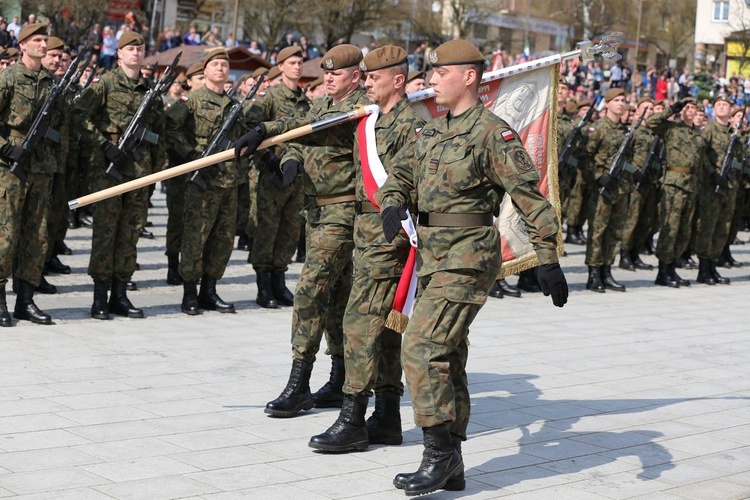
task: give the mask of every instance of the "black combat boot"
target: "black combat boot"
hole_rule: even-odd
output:
[[[329,380],[316,392],[311,396],[316,408],[324,408],[341,407],[344,395],[342,389],[345,377],[344,357],[335,355],[331,357],[332,359],[332,367],[330,373]]]
[[[589,275],[588,276],[588,280],[586,285],[586,289],[600,293],[604,293],[605,289],[603,284],[601,278],[600,270],[598,266],[588,266]]]
[[[636,269],[632,261],[631,262],[630,252],[625,250],[621,250],[620,257],[619,268],[626,270],[632,271],[636,271]]]
[[[521,292],[518,288],[511,286],[505,279],[501,279],[496,281],[499,287],[502,292],[503,296],[508,296],[516,298],[521,298]]]
[[[568,226],[566,238],[565,243],[577,245],[585,245],[585,239],[582,234],[582,229],[578,226]]]
[[[0,327],[9,327],[13,326],[11,317],[8,311],[6,295],[5,284],[0,285]]]
[[[370,444],[401,445],[403,440],[400,411],[400,395],[394,391],[386,391],[375,394],[375,406],[373,414],[367,419],[366,424]]]
[[[710,262],[708,259],[699,257],[699,271],[696,280],[697,282],[709,285],[715,285],[716,281],[713,276],[711,270]]]
[[[626,291],[626,287],[615,280],[611,272],[611,266],[601,266],[600,271],[601,278],[605,289],[609,289],[615,291],[624,292]]]
[[[181,311],[188,315],[199,315],[201,313],[198,301],[197,286],[196,282],[189,282],[185,281],[183,284],[183,297],[181,305]]]
[[[640,257],[638,251],[634,250],[630,252],[631,261],[636,270],[653,270],[653,266],[644,262]]]
[[[81,227],[79,219],[79,214],[78,209],[74,209],[76,210],[71,210],[67,212],[68,228],[71,229],[76,229]]]
[[[22,320],[27,320],[37,324],[46,325],[52,325],[51,317],[39,309],[33,301],[34,286],[27,282],[22,280],[18,280],[18,289],[16,302],[13,316],[17,319]]]
[[[55,256],[45,263],[45,265],[48,271],[59,274],[71,274],[71,268],[60,261],[59,257]]]
[[[135,307],[131,302],[127,296],[127,282],[120,281],[116,279],[113,279],[112,284],[112,289],[109,302],[109,313],[132,318],[143,318],[144,316],[143,310]]]
[[[724,267],[730,268],[735,267],[743,267],[743,263],[738,261],[732,256],[730,246],[731,245],[727,244],[724,249],[722,253],[722,257],[726,264]]]
[[[517,288],[523,291],[531,293],[536,293],[541,292],[541,288],[536,277],[536,269],[532,268],[519,273],[519,279],[517,284]]]
[[[47,294],[49,295],[58,293],[56,286],[48,282],[44,276],[42,275],[40,278],[39,286],[38,284],[33,290],[42,294]]]
[[[679,284],[677,280],[672,277],[669,271],[670,264],[667,264],[659,260],[658,271],[655,281],[656,285],[678,288]]]
[[[304,263],[306,258],[306,223],[303,221],[301,224],[300,236],[299,236],[296,254],[295,261],[298,263]]]
[[[721,276],[718,272],[716,268],[716,261],[709,261],[709,267],[711,275],[717,284],[730,284],[730,279]]]
[[[690,281],[682,278],[678,275],[676,271],[676,267],[674,263],[668,264],[668,271],[672,279],[677,282],[680,287],[688,287],[692,284]]]
[[[216,279],[204,275],[201,281],[200,293],[198,297],[198,304],[200,308],[208,310],[214,310],[223,313],[235,313],[235,308],[234,304],[225,302],[218,295],[216,291]]]
[[[166,282],[170,285],[179,285],[183,283],[181,276],[178,269],[179,267],[179,255],[167,255],[168,259],[168,266]]]
[[[55,255],[64,255],[69,256],[73,253],[71,249],[66,245],[64,241],[58,241],[58,242],[54,244],[54,251]]]
[[[309,447],[324,451],[332,452],[363,451],[369,447],[368,433],[364,418],[369,400],[368,396],[357,396],[345,395],[339,416],[335,423],[324,433],[312,437],[309,443]]]
[[[247,236],[243,234],[240,234],[238,240],[237,249],[243,251],[249,251],[249,240]]]
[[[293,417],[303,410],[309,410],[313,408],[314,404],[311,398],[309,382],[313,366],[312,363],[296,360],[294,360],[287,385],[278,398],[266,404],[264,412],[275,417]]]
[[[104,280],[94,280],[94,298],[90,313],[91,317],[95,319],[106,320],[110,319],[107,293],[109,289],[109,283]]]
[[[499,285],[499,280],[498,280],[493,283],[493,284],[489,292],[489,296],[496,298],[502,299],[503,297],[503,293]]]
[[[277,303],[278,304],[284,306],[292,306],[294,302],[294,296],[290,290],[285,286],[285,273],[281,270],[273,270],[271,273],[271,282],[272,294]]]
[[[278,304],[273,297],[273,293],[271,287],[271,276],[270,272],[257,272],[256,278],[258,290],[256,299],[256,303],[263,308],[267,308],[274,309],[278,307]]]
[[[447,491],[463,491],[465,488],[465,482],[464,471],[462,470],[450,478],[442,488]],[[393,483],[398,489],[404,489],[406,485],[414,474],[415,473],[400,473],[395,476]],[[453,446],[460,456],[462,456],[461,446],[462,442],[460,438],[455,434],[451,434],[451,438]]]
[[[409,479],[406,483],[404,489],[407,496],[414,496],[426,494],[445,487],[448,481],[463,472],[463,463],[461,455],[454,447],[448,424],[444,423],[436,426],[423,428],[424,444],[423,458],[419,468]]]

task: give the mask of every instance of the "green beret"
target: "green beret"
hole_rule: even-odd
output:
[[[203,70],[211,60],[225,60],[229,61],[228,53],[225,48],[221,47],[217,47],[209,51],[205,57],[203,61]]]
[[[33,23],[35,24],[30,24],[22,28],[17,38],[17,40],[19,43],[24,41],[29,38],[35,35],[47,35],[47,25],[43,23]]]
[[[359,66],[361,71],[374,71],[394,66],[401,64],[407,60],[407,53],[403,48],[392,45],[386,45],[370,51],[361,61]]]
[[[624,90],[621,88],[611,88],[605,93],[604,97],[606,102],[608,102],[619,96],[624,96],[625,94]]]
[[[428,58],[430,63],[433,67],[437,67],[451,65],[476,64],[484,62],[484,57],[475,46],[466,40],[458,39],[454,39],[442,44],[430,53]]]
[[[139,46],[145,44],[145,42],[141,35],[136,32],[131,30],[126,32],[122,34],[118,42],[118,49],[121,49],[129,45]]]
[[[156,67],[155,64],[151,63],[146,63],[144,62],[141,67],[141,69],[154,70],[155,70]]]
[[[268,73],[266,77],[266,81],[270,81],[276,78],[281,75],[281,70],[277,67],[279,66],[275,66],[268,70]]]
[[[5,57],[8,58],[13,58],[18,56],[18,49],[14,47],[12,47],[5,50]]]
[[[576,101],[571,99],[566,102],[564,108],[567,113],[572,115],[573,114],[577,112],[578,106],[576,102],[574,102]]]
[[[185,79],[189,79],[194,76],[199,75],[203,73],[204,66],[202,61],[198,61],[190,66],[187,70],[185,74]]]
[[[654,102],[652,98],[648,96],[643,96],[645,97],[641,97],[637,102],[637,106],[639,106],[644,103],[649,103],[653,104]]]
[[[422,78],[422,79],[426,78],[426,73],[422,71],[410,71],[407,78],[407,83],[412,81],[416,79]]]
[[[56,50],[63,49],[64,47],[64,42],[60,38],[53,36],[49,36],[47,42],[47,50]]]
[[[744,112],[744,107],[737,106],[733,106],[730,110],[730,115],[728,116],[732,117],[736,114],[740,112]]]
[[[255,70],[253,72],[250,76],[255,79],[256,79],[262,74],[267,71],[268,71],[268,68],[262,67],[263,66],[259,67]]]
[[[715,97],[713,101],[712,105],[715,105],[717,102],[722,101],[729,103],[731,106],[732,102],[727,96],[720,95],[716,97]]]
[[[295,56],[303,57],[303,53],[301,47],[297,46],[290,46],[281,50],[278,54],[276,60],[277,64],[281,63],[290,57]]]
[[[326,52],[321,61],[321,68],[329,71],[356,66],[362,61],[363,57],[361,49],[356,46],[348,44],[342,44],[334,47],[327,52]]]
[[[585,100],[580,100],[577,105],[577,109],[579,110],[584,107],[588,107],[592,106],[592,102],[590,100],[584,99]]]
[[[664,106],[664,100],[662,99],[658,99],[654,101],[654,106]]]
[[[324,83],[324,79],[323,76],[319,76],[319,77],[312,81],[308,84],[308,88],[311,90],[315,88]]]

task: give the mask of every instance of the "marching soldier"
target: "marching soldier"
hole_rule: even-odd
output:
[[[577,161],[575,181],[568,198],[567,206],[565,210],[567,226],[567,231],[565,243],[579,245],[586,245],[586,239],[583,234],[583,225],[587,217],[588,195],[591,176],[587,168],[588,160],[583,152],[587,138],[588,128],[583,128],[577,145],[570,157]],[[588,111],[592,104],[589,100],[580,100],[577,105],[577,114],[575,120],[580,120]]]
[[[216,291],[216,282],[222,278],[233,249],[237,212],[237,188],[242,176],[246,176],[245,167],[241,162],[225,162],[223,171],[217,164],[201,170],[199,175],[207,187],[203,187],[197,182],[186,182],[184,198],[184,228],[180,252],[179,273],[183,281],[183,296],[180,310],[189,315],[200,315],[201,309],[229,313],[235,313],[235,306],[222,300]],[[197,159],[221,126],[235,103],[224,91],[224,85],[229,75],[229,57],[225,48],[217,48],[210,51],[203,60],[204,85],[171,107],[167,113],[167,144],[184,162]],[[230,138],[239,137],[241,129],[237,122]],[[197,279],[201,279],[200,295],[197,291]]]
[[[696,194],[703,144],[699,132],[693,125],[693,119],[696,109],[693,98],[687,98],[665,108],[663,112],[655,113],[646,120],[645,126],[664,141],[666,150],[666,164],[664,168],[661,197],[659,204],[659,236],[655,252],[659,262],[659,270],[654,284],[671,287],[689,286],[690,282],[681,278],[676,272],[676,262],[683,254],[689,245]],[[679,115],[677,119],[669,120],[673,114]]]
[[[721,254],[719,258],[718,265],[726,268],[739,267],[743,267],[742,263],[735,260],[731,253],[730,245],[734,243],[739,231],[740,226],[746,215],[746,208],[747,202],[746,198],[748,182],[747,176],[745,172],[748,160],[746,157],[747,153],[746,143],[747,139],[747,129],[741,134],[740,143],[736,146],[737,150],[741,152],[740,156],[742,160],[738,170],[733,173],[735,183],[737,184],[735,206],[727,239]],[[731,112],[730,121],[734,130],[743,127],[743,120],[745,116],[744,108],[738,107],[734,107]]]
[[[255,161],[261,163],[257,191],[257,223],[263,233],[263,237],[255,239],[251,260],[255,271],[258,290],[256,301],[262,308],[274,308],[278,305],[292,306],[294,297],[285,285],[285,274],[296,249],[300,234],[299,214],[304,203],[303,178],[298,179],[289,186],[284,186],[278,164],[286,148],[278,146],[275,151],[267,150],[265,155],[256,157]],[[303,59],[302,49],[298,46],[290,46],[281,50],[277,57],[277,66],[281,71],[282,83],[268,88],[263,97],[256,100],[246,115],[246,122],[250,128],[263,122],[289,118],[303,119],[310,110],[311,102],[298,84],[301,74]]]
[[[38,112],[54,84],[52,75],[42,67],[42,60],[47,50],[47,26],[41,23],[24,26],[18,37],[21,56],[20,62],[0,72],[0,115],[8,133],[0,138],[0,188],[6,194],[0,198],[0,225],[3,229],[3,236],[0,240],[0,326],[5,327],[13,326],[8,312],[5,291],[7,281],[12,272],[14,258],[17,262],[14,278],[17,297],[13,316],[17,319],[28,320],[38,324],[52,325],[51,317],[38,308],[33,300],[34,287],[39,284],[48,244],[47,233],[47,223],[53,176],[57,167],[54,149],[48,141],[44,140],[40,151],[31,154],[23,149],[21,145]],[[11,172],[9,167],[16,163],[25,171],[27,178],[25,182]],[[58,108],[50,119],[50,126],[58,126],[62,110],[58,100]]]
[[[343,398],[342,387],[344,382],[343,315],[352,285],[353,230],[355,215],[355,173],[352,151],[355,133],[353,124],[338,126],[336,133],[311,134],[298,140],[300,144],[312,145],[304,159],[300,148],[289,148],[281,162],[285,183],[290,183],[301,173],[306,173],[311,189],[307,217],[308,253],[295,290],[292,332],[293,363],[288,383],[278,398],[266,404],[266,413],[279,417],[290,417],[313,407],[329,407],[341,405]],[[328,97],[314,106],[305,120],[288,120],[261,124],[236,143],[236,155],[246,146],[245,155],[251,155],[266,135],[276,135],[296,126],[350,111],[355,107],[370,104],[359,85],[361,73],[358,66],[362,58],[362,51],[354,45],[344,44],[334,47],[323,56],[321,66],[324,70]],[[327,336],[328,352],[332,358],[332,368],[329,380],[315,395],[310,395],[309,382],[314,362],[324,332]]]
[[[125,131],[149,89],[140,72],[145,54],[145,41],[137,32],[127,31],[118,42],[118,67],[95,80],[84,90],[76,104],[76,110],[81,114],[82,130],[92,150],[89,163],[89,175],[92,191],[98,191],[120,183],[105,171],[112,163],[126,181],[149,174],[164,164],[164,154],[162,144],[152,145],[145,141],[137,147],[140,160],[136,161],[132,153],[124,153],[117,146],[120,137]],[[94,279],[94,299],[90,315],[96,319],[109,319],[110,313],[133,318],[144,318],[144,312],[132,304],[127,295],[127,286],[136,268],[137,242],[147,214],[148,188],[142,188],[97,203],[94,219],[91,254],[87,273]],[[146,127],[163,138],[163,105],[159,99],[154,107],[149,111]],[[111,295],[107,303],[107,292],[111,284]]]
[[[312,437],[310,446],[320,450],[337,452],[366,449],[369,444],[401,445],[402,439],[400,412],[400,399],[403,394],[402,373],[400,361],[401,334],[388,326],[386,321],[393,305],[397,287],[411,247],[408,237],[402,232],[390,243],[385,240],[377,207],[370,198],[363,179],[361,156],[367,154],[367,146],[359,138],[355,141],[354,158],[357,171],[354,237],[355,247],[354,282],[344,318],[345,382],[343,388],[345,396],[339,418],[325,433]],[[369,100],[380,107],[380,114],[375,125],[375,141],[380,159],[386,172],[390,170],[392,157],[420,131],[425,122],[414,113],[405,96],[405,82],[408,69],[407,52],[399,47],[388,45],[369,51],[359,68],[366,73],[365,89]],[[373,389],[375,393],[375,413],[365,422],[364,417]]]
[[[611,193],[611,201],[604,196],[598,194],[598,178],[609,170],[610,164],[625,136],[627,127],[621,120],[627,106],[624,97],[624,91],[620,88],[612,88],[605,93],[606,111],[603,118],[590,127],[585,151],[591,159],[591,169],[595,171],[591,203],[593,211],[589,224],[587,242],[586,263],[589,273],[586,289],[602,293],[607,289],[624,292],[626,287],[615,280],[611,272],[611,267],[615,260],[618,245],[621,241],[623,224],[627,214],[629,192],[632,188],[630,174],[625,171],[619,180],[616,192]]]
[[[466,437],[470,408],[466,369],[469,327],[484,303],[488,292],[500,269],[499,234],[492,222],[506,191],[522,216],[541,264],[537,273],[545,295],[552,294],[554,304],[561,308],[567,300],[567,283],[557,261],[556,242],[559,226],[554,210],[538,189],[539,175],[516,133],[503,120],[484,108],[477,96],[485,59],[477,49],[464,40],[452,40],[441,45],[430,54],[430,62],[435,70],[430,81],[436,93],[436,104],[446,107],[449,113],[426,124],[418,137],[400,151],[391,161],[393,172],[377,193],[385,239],[391,241],[400,231],[407,207],[416,202],[419,208],[419,234],[418,300],[403,337],[402,362],[413,406],[415,424],[422,428],[424,440],[423,460],[416,473],[401,473],[395,477],[394,484],[409,496],[425,494],[444,487],[463,489],[463,463],[460,444]]]

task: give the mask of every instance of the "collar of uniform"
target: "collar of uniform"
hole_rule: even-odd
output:
[[[122,69],[121,67],[117,67],[113,72],[119,82],[129,88],[134,90],[141,86],[143,86],[148,91],[149,87],[145,80],[141,77],[136,80],[129,78]]]
[[[448,121],[449,114],[444,115],[438,120],[433,120],[436,124],[439,132],[443,137],[443,139],[448,139],[457,136],[470,133],[474,129],[474,125],[483,111],[484,111],[484,106],[478,99],[475,104],[459,115],[450,117],[450,125]]]
[[[392,109],[387,113],[380,113],[377,121],[375,127],[380,128],[386,129],[391,127],[398,117],[402,111],[406,109],[410,105],[408,100],[405,96],[400,99]]]
[[[40,79],[50,77],[51,79],[51,74],[43,66],[38,70],[34,70],[29,68],[23,64],[23,60],[19,59],[17,63],[10,68],[14,68],[18,65],[17,71],[19,70],[24,75]]]
[[[225,99],[229,99],[225,93],[220,94],[209,89],[205,85],[199,90],[202,90],[207,99],[211,101],[220,106],[225,102]]]

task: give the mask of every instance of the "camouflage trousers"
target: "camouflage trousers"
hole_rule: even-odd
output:
[[[622,251],[640,251],[647,239],[653,232],[656,224],[657,216],[658,193],[654,184],[649,184],[644,188],[643,193],[634,190],[630,195],[627,217],[623,227],[622,246]]]
[[[257,195],[257,223],[262,232],[262,237],[254,238],[253,249],[251,258],[253,267],[256,272],[269,272],[273,270],[287,271],[289,263],[296,250],[300,234],[299,214],[303,207],[304,199],[301,181],[294,182],[290,187],[280,187],[274,179],[274,175],[266,169],[259,176]]]
[[[615,260],[619,243],[621,242],[624,222],[626,218],[629,202],[629,194],[612,193],[612,202],[597,193],[595,205],[587,236],[587,249],[585,263],[589,266],[611,266]]]
[[[412,400],[415,426],[430,427],[446,422],[450,423],[452,433],[465,440],[470,414],[470,401],[466,368],[468,357],[468,341],[469,327],[486,301],[488,292],[498,274],[499,269],[483,273],[473,270],[440,271],[431,275],[420,278],[418,300],[403,337],[401,356],[407,387]]]
[[[254,240],[257,226],[257,197],[259,177],[259,168],[250,168],[248,176],[248,182],[244,188],[240,185],[240,189],[247,189],[248,193],[248,202],[246,207],[241,207],[240,210],[247,210],[247,213],[243,215],[238,215],[238,224],[244,221],[245,226],[238,225],[239,230],[244,232],[250,238]]]
[[[704,184],[699,187],[700,204],[698,208],[695,244],[695,249],[697,257],[717,261],[727,241],[736,201],[736,188],[729,189],[724,197],[714,193],[715,186],[711,184]]]
[[[98,202],[94,209],[94,215],[91,253],[87,273],[96,281],[107,281],[113,279],[123,282],[129,281],[136,269],[137,245],[141,230],[145,223],[148,199],[148,188],[142,188]],[[96,191],[117,185],[117,181],[101,172],[96,174],[91,191]],[[125,177],[124,182],[133,179]]]
[[[184,208],[184,229],[180,254],[179,273],[185,282],[195,282],[204,275],[217,280],[222,278],[233,249],[236,222],[237,200],[237,187],[225,188],[210,186],[204,190],[193,182],[188,182],[185,187]]]
[[[63,242],[67,231],[67,215],[68,211],[67,198],[66,182],[64,174],[54,174],[53,178],[51,198],[49,209],[47,228],[48,232],[48,248],[44,262],[51,260],[54,256],[54,244]]]
[[[563,171],[559,173],[558,179],[559,193],[559,197],[563,220],[567,220],[567,213],[569,206],[569,201],[574,187],[575,187],[577,175],[577,168],[568,166]]]
[[[320,224],[308,223],[307,228],[308,247],[306,259],[295,288],[291,340],[294,359],[314,363],[324,332],[327,340],[327,355],[343,355],[343,317],[352,287],[352,274],[353,230],[351,226],[336,224]]]
[[[22,280],[35,286],[39,284],[48,246],[47,233],[47,219],[51,194],[52,175],[27,173],[27,181],[23,182],[10,172],[9,168],[1,167],[0,172],[0,286],[4,286],[13,272],[14,257],[18,263],[14,279]]]
[[[692,230],[695,194],[672,185],[663,185],[659,208],[659,236],[655,250],[655,254],[659,261],[666,264],[674,263],[678,260],[688,247]]]
[[[744,221],[748,216],[749,212],[748,211],[750,200],[750,189],[741,186],[737,191],[737,196],[735,206],[734,216],[733,216],[727,241],[727,244],[733,244]]]
[[[168,214],[166,236],[166,250],[165,254],[169,256],[175,256],[179,255],[182,244],[182,238],[184,230],[184,210],[185,190],[187,182],[189,182],[189,176],[181,175],[168,180],[164,181],[167,189],[166,199]]]
[[[587,183],[582,171],[578,169],[575,182],[567,199],[564,210],[568,226],[582,226],[587,218],[587,213],[585,209],[586,205],[585,201],[588,190]]]

